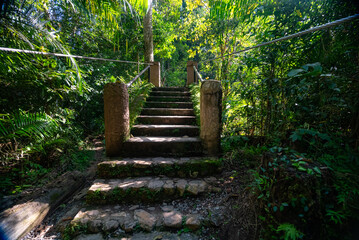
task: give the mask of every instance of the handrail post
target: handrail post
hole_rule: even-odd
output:
[[[200,92],[200,137],[202,141],[204,149],[205,154],[212,156],[217,156],[220,152],[220,144],[222,125],[222,89],[220,81],[212,80],[207,80],[202,82]]]
[[[161,83],[160,78],[161,80],[160,69],[160,62],[151,62],[150,69],[149,77],[149,81],[156,87],[161,87]]]
[[[198,81],[198,79],[193,67],[196,66],[194,67],[198,68],[198,63],[194,61],[188,61],[187,64],[187,79],[186,86],[189,86],[190,84],[197,83]]]
[[[130,130],[129,98],[128,91],[126,84],[118,82],[114,83],[107,83],[104,88],[104,106],[105,128],[105,134],[106,156],[110,157],[113,156],[118,156],[122,153],[123,147],[123,143],[129,138]]]

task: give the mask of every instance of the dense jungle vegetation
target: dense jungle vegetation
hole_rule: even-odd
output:
[[[354,239],[359,213],[359,19],[330,28],[235,55],[226,55],[236,51],[352,15],[359,12],[355,1],[341,0],[191,0],[156,0],[152,9],[154,59],[161,62],[162,83],[167,86],[185,86],[187,60],[198,61],[203,78],[221,80],[223,89],[223,159],[234,166],[246,168],[251,174],[247,190],[258,213],[259,239]],[[102,90],[105,83],[119,81],[128,82],[143,69],[143,65],[46,56],[0,51],[0,190],[0,196],[14,194],[40,183],[49,171],[60,169],[59,173],[71,169],[78,169],[91,159],[85,139],[103,134],[104,130]],[[144,61],[143,20],[147,7],[146,1],[104,0],[100,1],[84,0],[15,0],[0,2],[0,46],[4,47],[142,62]],[[130,89],[130,101],[135,102],[136,97],[150,90],[145,77]],[[198,92],[198,86],[193,86],[192,93]],[[218,56],[222,57],[212,61],[204,61]]]

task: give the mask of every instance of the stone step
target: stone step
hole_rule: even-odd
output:
[[[198,156],[202,156],[202,147],[201,140],[197,137],[132,137],[124,143],[124,147],[125,151],[123,152],[122,156],[136,157],[141,157],[166,156],[171,157]]]
[[[131,130],[131,134],[134,136],[183,136],[187,136],[192,137],[199,136],[199,128],[198,126],[188,125],[134,125]]]
[[[188,91],[188,88],[184,87],[156,87],[152,88],[152,91]]]
[[[191,102],[191,98],[188,96],[149,96],[147,99],[147,101],[162,102]]]
[[[144,106],[150,108],[193,108],[193,106],[192,102],[154,102],[149,101],[145,102]]]
[[[208,176],[221,172],[222,166],[222,162],[217,158],[199,158],[201,157],[193,158],[167,158],[158,157],[154,158],[125,158],[123,159],[109,158],[105,161],[98,164],[97,169],[97,173],[100,178],[117,178],[132,177],[147,176],[164,175],[170,177],[192,178]]]
[[[75,238],[71,238],[74,240],[129,240],[197,240],[202,239],[193,233],[189,233],[187,228],[182,232],[177,233],[169,232],[158,232],[158,231],[147,233],[149,232],[140,232],[132,234],[121,233],[121,229],[118,234],[117,232],[111,234],[116,236],[116,238],[110,237],[112,238],[108,238],[108,236],[101,233],[83,234],[80,235]],[[87,227],[81,225],[81,227],[85,229]]]
[[[171,116],[175,116],[173,115],[182,116],[194,116],[194,114],[193,109],[172,108],[143,108],[141,114],[144,115],[154,115]]]
[[[126,206],[118,205],[113,205],[93,207],[88,207],[81,209],[70,223],[70,227],[80,229],[84,229],[84,233],[104,233],[109,234],[115,232],[121,232],[124,234],[139,234],[138,231],[143,231],[150,232],[156,230],[160,230],[177,231],[186,228],[191,231],[196,231],[202,227],[200,226],[211,223],[207,216],[202,216],[202,214],[195,214],[178,211],[173,205],[149,205],[145,206],[133,205]],[[151,240],[156,239],[164,239],[162,238],[151,238]],[[80,234],[81,232],[76,233]]]
[[[190,96],[190,92],[186,91],[152,91],[150,94],[150,96]]]
[[[195,125],[196,123],[196,117],[194,116],[155,116],[145,115],[142,115],[138,116],[136,121],[140,124],[150,124],[157,125],[161,124],[170,125]]]
[[[194,180],[188,179],[161,177],[140,177],[138,178],[114,179],[96,179],[88,191],[86,197],[86,203],[94,205],[114,204],[121,203],[148,203],[168,201],[189,196],[193,196],[200,195],[212,192],[219,192],[221,189],[214,187],[205,181],[200,179]]]

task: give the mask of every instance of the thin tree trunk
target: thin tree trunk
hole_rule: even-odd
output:
[[[152,22],[152,2],[153,1],[149,0],[149,6],[148,10],[145,15],[143,21],[143,28],[144,42],[145,62],[152,62],[154,61],[153,46],[153,41]]]

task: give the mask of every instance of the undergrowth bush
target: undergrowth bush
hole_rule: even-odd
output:
[[[252,145],[253,139],[249,136],[234,136],[223,138],[222,145],[227,161],[231,161],[231,164],[242,165],[251,171],[253,179],[249,190],[258,211],[258,220],[260,224],[260,239],[335,239],[339,238],[348,239],[352,237],[351,227],[359,216],[359,183],[357,173],[359,169],[356,163],[358,156],[356,152],[348,149],[348,145],[343,144],[334,139],[313,130],[307,131],[300,130],[292,134],[290,146],[276,146],[277,141],[273,142],[268,142],[264,145]],[[307,145],[308,141],[313,143],[308,145],[305,152],[299,152],[293,149],[298,145]]]
[[[200,83],[198,84],[193,84],[189,85],[191,95],[191,99],[193,104],[193,108],[196,118],[197,125],[200,126],[200,89],[201,85]]]
[[[132,127],[137,117],[140,113],[143,107],[145,101],[154,86],[154,85],[145,81],[141,81],[143,82],[136,82],[128,89],[129,91],[129,101],[130,121],[130,126]]]

